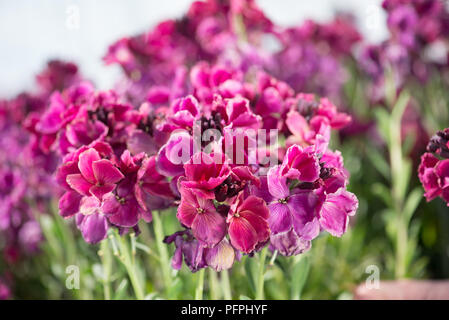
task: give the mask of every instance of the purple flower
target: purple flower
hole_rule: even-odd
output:
[[[192,229],[193,236],[202,243],[210,247],[214,246],[223,239],[227,231],[226,220],[220,213],[218,213],[212,200],[199,196],[190,189],[186,187],[181,187],[181,202],[177,211],[177,219],[185,226]]]
[[[109,224],[107,219],[100,209],[100,203],[97,198],[93,197],[84,197],[81,202],[80,207],[80,212],[75,216],[76,220],[76,224],[78,228],[81,232],[86,242],[93,244],[97,243],[103,240],[107,237],[107,231],[109,228]]]
[[[400,44],[406,47],[413,47],[415,43],[415,30],[418,24],[418,17],[415,12],[413,8],[409,6],[402,6],[393,10],[388,16],[387,23],[389,28],[397,39]]]
[[[218,272],[227,269],[231,268],[235,260],[240,257],[225,238],[213,247],[207,247],[199,241],[193,237],[189,230],[177,232],[174,234],[165,238],[164,242],[168,244],[174,242],[176,247],[174,255],[172,259],[172,267],[177,270],[181,268],[183,260],[192,272],[195,272],[202,268],[209,266]]]

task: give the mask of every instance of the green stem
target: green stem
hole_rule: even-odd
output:
[[[218,289],[218,279],[216,271],[211,268],[209,268],[209,275],[208,277],[209,283],[210,299],[213,300],[218,300],[220,297],[220,292]]]
[[[129,277],[137,299],[143,300],[145,296],[143,288],[141,285],[141,282],[137,273],[136,265],[133,263],[133,259],[126,240],[125,237],[121,237],[117,235],[118,241],[120,244],[120,259],[124,265],[127,271]]]
[[[232,300],[232,296],[230,283],[228,270],[222,270],[221,273],[221,280],[222,284],[223,294],[225,300]]]
[[[167,246],[163,243],[164,237],[162,222],[158,211],[152,211],[153,219],[153,225],[155,236],[156,241],[159,254],[160,262],[163,278],[165,289],[167,291],[170,289],[172,281],[170,273],[171,273],[170,266],[171,266],[168,255]]]
[[[407,253],[408,231],[407,232],[408,227],[404,221],[403,214],[399,212],[398,219],[398,227],[396,241],[396,254],[395,275],[396,279],[400,279],[406,277],[406,261]]]
[[[111,279],[112,261],[112,257],[111,252],[109,249],[109,239],[106,239],[101,242],[101,249],[99,253],[102,262],[103,272],[103,282],[104,296],[105,300],[110,300],[111,298],[111,290],[110,285]]]
[[[256,295],[255,299],[258,300],[263,300],[264,298],[264,284],[265,266],[265,262],[267,255],[268,250],[266,246],[260,253],[259,258],[258,274],[257,278],[256,289]]]
[[[393,207],[397,217],[396,248],[395,277],[398,279],[405,277],[406,273],[406,261],[408,237],[408,225],[405,219],[403,212],[405,193],[406,187],[403,183],[404,175],[404,168],[405,162],[402,149],[401,128],[401,121],[403,113],[407,105],[409,98],[408,93],[402,93],[399,97],[394,105],[390,118],[389,133],[390,139],[389,148],[391,172],[392,193]]]
[[[195,300],[202,300],[203,298],[204,277],[205,273],[205,268],[202,268],[198,273],[197,288],[196,286],[195,295]]]

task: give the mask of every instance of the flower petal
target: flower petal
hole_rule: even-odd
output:
[[[350,216],[354,215],[358,207],[358,202],[355,195],[341,188],[335,193],[327,195],[325,202],[324,202],[320,212],[320,216],[319,220],[321,227],[333,235],[339,237],[345,233]]]
[[[66,176],[66,181],[70,187],[78,192],[83,195],[89,196],[90,195],[89,191],[92,186],[92,184],[87,181],[81,174],[70,174]]]
[[[226,233],[226,222],[224,217],[215,211],[214,212],[208,211],[197,215],[192,224],[192,232],[195,237],[200,241],[210,246],[214,246],[221,241],[224,237]]]
[[[94,184],[96,180],[93,171],[92,165],[94,161],[100,160],[100,155],[95,149],[91,148],[87,150],[80,154],[78,166],[80,171],[84,178],[92,184]]]
[[[278,234],[276,233],[286,232],[292,228],[292,219],[290,211],[287,205],[282,203],[274,202],[268,206],[270,214],[267,220],[272,234]]]
[[[95,185],[90,188],[89,190],[90,194],[91,194],[97,198],[98,200],[102,201],[102,200],[104,196],[105,195],[113,191],[114,190],[116,186],[113,184],[107,184],[105,185],[99,186]]]
[[[243,218],[233,217],[229,226],[229,234],[232,245],[238,250],[243,252],[248,253],[254,250],[258,241],[258,237],[257,233],[251,225],[247,220]]]
[[[119,169],[114,166],[109,160],[104,159],[92,162],[92,168],[94,176],[98,184],[113,184],[118,182],[125,177],[124,176]]]
[[[72,191],[68,191],[60,198],[59,203],[59,213],[62,217],[67,218],[68,218],[79,212],[79,208],[81,199],[82,197],[78,192]]]

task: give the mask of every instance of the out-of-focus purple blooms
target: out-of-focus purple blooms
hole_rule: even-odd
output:
[[[10,289],[8,285],[0,278],[0,300],[7,300],[11,298],[12,294]]]
[[[406,47],[413,47],[415,44],[415,35],[418,22],[418,17],[415,11],[412,7],[406,6],[401,6],[396,8],[388,15],[387,24],[393,35],[400,44]]]

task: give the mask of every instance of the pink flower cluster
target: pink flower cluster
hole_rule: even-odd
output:
[[[54,154],[43,151],[34,135],[34,123],[38,116],[45,110],[49,97],[53,92],[72,85],[78,82],[80,78],[77,67],[71,63],[54,60],[49,62],[46,67],[36,78],[37,88],[31,92],[24,92],[13,98],[0,100],[0,149],[7,152],[0,152],[0,249],[7,264],[7,269],[12,268],[26,256],[37,252],[40,244],[43,239],[39,224],[36,219],[37,214],[47,212],[50,201],[59,193],[51,176],[58,165],[58,158]],[[6,284],[0,284],[0,297],[8,292]]]
[[[446,71],[449,64],[449,47],[446,42],[449,35],[449,13],[443,1],[435,0],[384,0],[382,5],[387,14],[387,24],[390,34],[388,39],[377,45],[368,44],[363,47],[359,56],[359,63],[361,68],[370,78],[371,99],[377,102],[384,101],[386,70],[390,71],[396,86],[399,90],[410,81],[416,81],[416,79],[422,83],[426,82],[430,77],[431,73],[435,71],[439,72]]]
[[[437,134],[432,137],[427,147],[427,152],[422,155],[418,173],[419,178],[424,188],[427,201],[430,201],[439,196],[449,204],[449,129],[446,128],[442,131],[437,132]]]
[[[29,118],[29,127],[36,150],[47,155],[55,155],[61,161],[55,174],[58,185],[63,189],[59,201],[59,213],[65,218],[74,217],[85,240],[90,243],[96,243],[106,238],[109,229],[114,228],[123,233],[133,229],[137,233],[139,221],[151,222],[152,211],[177,207],[176,215],[183,229],[166,238],[165,242],[176,244],[173,268],[180,268],[183,260],[192,271],[209,266],[217,270],[230,268],[242,254],[251,255],[266,246],[286,256],[302,253],[310,248],[312,241],[322,230],[339,237],[346,232],[349,219],[357,211],[357,198],[346,189],[349,177],[340,152],[328,149],[332,130],[340,130],[351,121],[351,117],[338,109],[328,98],[317,98],[314,94],[297,93],[299,89],[330,93],[332,89],[316,89],[318,85],[331,82],[324,78],[360,37],[347,19],[340,17],[327,26],[309,23],[298,29],[285,30],[274,25],[257,7],[253,1],[232,0],[224,1],[209,0],[204,2],[194,2],[183,19],[163,22],[147,34],[122,39],[110,47],[105,62],[121,64],[126,76],[117,86],[117,90],[96,92],[91,83],[79,79],[69,87],[48,96],[45,109]],[[311,67],[304,76],[321,73],[313,88],[300,83],[300,76],[285,69],[288,64],[303,64],[296,50],[308,53]],[[273,37],[282,44],[282,49],[275,53],[264,50],[262,44],[266,37]],[[320,50],[324,43],[339,50],[335,59]],[[327,58],[329,69],[318,70]],[[59,77],[51,77],[44,82],[59,81]],[[319,51],[319,60],[311,62]]]

